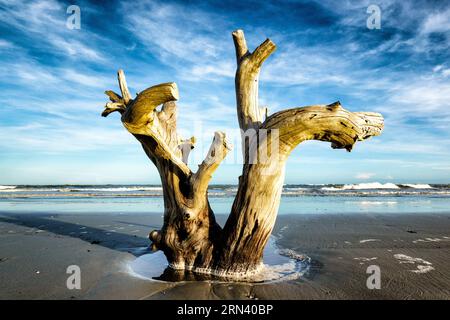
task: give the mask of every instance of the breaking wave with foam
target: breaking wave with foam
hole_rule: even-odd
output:
[[[16,188],[16,186],[8,186],[0,185],[0,191],[3,190],[12,190]]]
[[[348,184],[300,184],[296,185],[292,184],[288,184],[284,185],[282,195],[283,197],[320,196],[392,196],[415,195],[427,195],[450,196],[450,185],[423,184],[412,184],[408,183],[400,184],[391,183],[369,182],[370,183]],[[0,198],[40,198],[89,197],[162,197],[163,193],[163,188],[159,185],[0,185]],[[238,189],[236,185],[211,185],[208,190],[209,197],[231,197],[235,195]]]
[[[381,189],[399,189],[401,188],[397,185],[393,183],[387,183],[383,184],[378,182],[373,182],[371,183],[367,183],[353,184],[345,185],[337,187],[323,187],[322,190],[329,191],[354,190],[360,190]]]

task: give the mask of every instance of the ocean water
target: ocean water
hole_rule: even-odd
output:
[[[345,185],[284,185],[279,214],[318,214],[377,213],[450,213],[450,185],[418,184],[399,184],[389,183],[383,184],[375,182]],[[162,188],[157,185],[48,185],[44,186],[30,185],[24,185],[12,186],[0,185],[0,212],[20,212],[91,213],[122,213],[163,214],[163,207]],[[233,185],[214,185],[209,187],[209,199],[214,212],[218,214],[229,214],[237,187]]]

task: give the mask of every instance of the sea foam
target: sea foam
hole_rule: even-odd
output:
[[[387,183],[383,184],[378,182],[372,182],[370,183],[366,183],[352,184],[344,185],[341,187],[325,187],[321,188],[321,190],[328,191],[332,191],[351,190],[358,190],[379,189],[400,189],[400,187],[393,183]]]
[[[0,191],[5,190],[11,190],[16,188],[16,186],[10,186],[0,185]]]
[[[433,189],[433,187],[432,187],[428,184],[402,184],[399,186],[401,186],[417,189]]]

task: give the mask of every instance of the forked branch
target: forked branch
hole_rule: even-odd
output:
[[[183,139],[177,134],[176,125],[177,106],[175,102],[179,97],[178,89],[175,83],[165,83],[153,86],[141,92],[132,100],[127,86],[124,71],[118,70],[118,81],[122,96],[110,90],[105,91],[111,101],[107,103],[102,115],[107,116],[111,113],[117,111],[122,114],[121,120],[126,129],[140,141],[149,157],[157,166],[160,170],[164,170],[159,163],[166,160],[179,172],[183,173],[185,177],[190,177],[192,173],[187,164],[189,154],[195,143],[195,138]],[[226,155],[230,147],[225,140],[225,133],[216,132],[212,145],[207,157],[199,167],[197,174],[193,178],[195,188],[206,193],[210,176]],[[163,104],[160,111],[156,110],[157,106]]]
[[[253,129],[254,134],[249,134],[249,148],[243,148],[245,162],[236,197],[229,216],[223,230],[223,246],[217,264],[217,268],[236,271],[257,271],[262,261],[263,250],[272,231],[278,211],[284,180],[286,160],[293,149],[301,142],[307,140],[331,141],[333,148],[344,148],[350,151],[356,141],[379,135],[383,127],[383,119],[380,114],[374,113],[348,112],[338,102],[328,105],[314,106],[284,110],[267,117],[267,111],[258,106],[258,75],[263,62],[275,50],[275,46],[269,39],[262,43],[251,55],[248,51],[243,32],[238,30],[233,33],[238,66],[235,79],[236,89],[237,112],[240,126],[244,132],[242,136],[245,144],[246,130]],[[260,151],[267,150],[270,157],[260,157]],[[276,143],[272,146],[272,140],[275,136]],[[263,121],[264,112],[267,118]]]
[[[134,100],[132,99],[128,88],[123,70],[118,70],[118,81],[122,96],[114,92],[109,90],[105,92],[112,101],[107,103],[102,115],[107,116],[116,110],[122,114],[121,120],[126,129],[135,136],[140,141],[149,157],[157,166],[159,170],[163,170],[161,165],[162,161],[167,161],[176,171],[188,176],[192,173],[187,165],[181,160],[181,152],[178,148],[181,139],[176,132],[176,107],[175,100],[179,99],[178,89],[175,83],[165,83],[151,87],[138,94]],[[156,110],[157,106],[163,104],[161,111]]]
[[[236,98],[238,119],[241,130],[245,131],[249,129],[258,129],[263,121],[265,114],[265,109],[261,109],[258,104],[258,81],[260,68],[263,62],[275,51],[276,47],[274,43],[269,39],[267,39],[251,53],[248,50],[244,34],[242,30],[235,30],[232,34],[235,46],[237,62],[238,67],[236,73],[235,83],[236,87]]]

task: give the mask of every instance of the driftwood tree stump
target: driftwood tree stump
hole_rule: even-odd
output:
[[[184,139],[177,134],[176,125],[178,90],[175,83],[163,83],[140,92],[134,100],[129,93],[123,71],[119,69],[118,78],[121,95],[110,91],[105,91],[111,101],[107,103],[102,115],[106,116],[115,111],[121,113],[121,120],[126,129],[141,143],[146,154],[158,169],[162,183],[164,199],[164,223],[162,229],[149,232],[153,250],[163,250],[172,269],[179,269],[228,277],[234,277],[258,272],[262,264],[263,250],[272,231],[278,211],[284,178],[286,160],[293,149],[301,142],[307,140],[318,140],[331,142],[332,148],[351,150],[355,142],[380,134],[383,127],[383,117],[378,113],[346,111],[338,102],[327,105],[318,105],[289,109],[267,116],[267,108],[260,108],[258,104],[258,79],[261,65],[277,48],[269,38],[250,54],[242,31],[238,30],[232,33],[236,50],[237,68],[235,79],[237,108],[237,113],[242,135],[244,164],[242,174],[239,178],[239,186],[230,214],[223,229],[217,224],[208,200],[208,185],[213,174],[230,149],[224,133],[216,131],[208,154],[195,173],[187,166],[188,156],[195,142],[194,138]],[[160,110],[155,109],[161,104]]]

